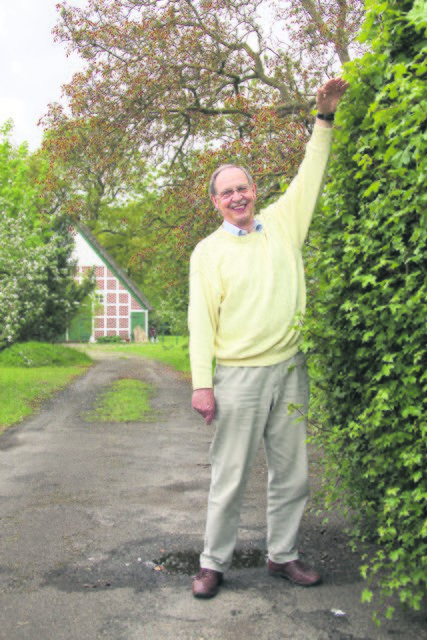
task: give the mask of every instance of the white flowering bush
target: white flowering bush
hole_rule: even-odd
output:
[[[9,122],[0,131],[0,333],[0,349],[17,341],[34,339],[51,341],[61,337],[70,319],[77,311],[81,301],[94,286],[90,280],[81,285],[74,280],[75,264],[70,260],[73,243],[66,220],[57,215],[44,220],[39,213],[39,204],[41,200],[43,162],[30,155],[25,144],[14,148],[9,139],[11,127]]]

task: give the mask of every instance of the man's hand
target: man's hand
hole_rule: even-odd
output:
[[[215,414],[215,403],[214,392],[212,388],[204,388],[200,389],[196,389],[193,393],[192,400],[192,407],[205,418],[206,425],[210,425],[214,418]]]
[[[318,89],[316,98],[317,108],[320,113],[326,114],[335,112],[338,104],[342,96],[348,88],[348,83],[341,78],[333,78],[328,81]]]

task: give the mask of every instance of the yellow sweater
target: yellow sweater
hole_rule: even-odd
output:
[[[190,259],[190,303],[189,307],[190,357],[194,389],[212,387],[212,364],[214,355],[218,364],[229,366],[268,366],[290,358],[298,351],[301,340],[300,333],[295,327],[299,315],[304,313],[306,300],[302,248],[319,195],[322,189],[332,137],[332,129],[315,126],[298,173],[283,196],[256,216],[262,224],[262,231],[236,237],[221,227],[197,245]]]

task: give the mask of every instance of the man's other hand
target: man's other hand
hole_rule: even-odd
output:
[[[192,406],[194,410],[195,410],[203,416],[207,425],[211,424],[214,418],[215,414],[215,403],[214,392],[212,388],[203,388],[201,389],[197,389],[193,392],[192,401]]]

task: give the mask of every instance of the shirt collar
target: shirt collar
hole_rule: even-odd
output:
[[[236,236],[244,236],[250,233],[246,230],[241,229],[235,225],[226,220],[224,220],[222,225],[225,230],[230,233]],[[262,223],[255,219],[254,222],[254,231],[258,232],[262,231]]]

